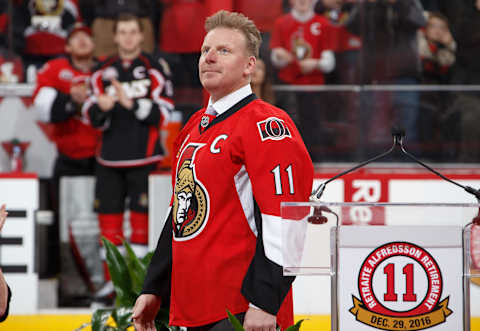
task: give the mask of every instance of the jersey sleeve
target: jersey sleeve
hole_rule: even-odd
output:
[[[243,281],[242,293],[249,302],[272,314],[277,314],[280,307],[292,284],[294,277],[285,277],[283,274],[280,203],[284,201],[307,201],[311,192],[313,177],[313,164],[299,133],[290,119],[285,113],[278,112],[271,115],[258,116],[256,122],[249,122],[248,127],[249,133],[243,135],[244,157],[245,166],[251,181],[255,204],[255,218],[258,234],[255,254]]]
[[[102,111],[99,106],[97,100],[98,96],[105,93],[102,77],[103,70],[98,68],[93,74],[90,81],[92,94],[85,102],[82,107],[82,115],[90,125],[101,130],[106,130],[109,126],[111,115],[111,111],[107,112]]]
[[[37,76],[37,84],[33,96],[34,100],[33,102],[37,117],[41,122],[50,123],[56,123],[65,121],[77,113],[79,109],[79,105],[75,104],[69,94],[62,93],[58,88],[58,69],[55,62],[47,62],[40,70]]]
[[[169,119],[171,114],[174,109],[173,96],[173,85],[170,76],[168,64],[164,59],[160,58],[156,61],[152,61],[152,65],[148,70],[149,75],[151,82],[151,90],[149,98],[142,98],[135,100],[135,104],[134,109],[137,119],[148,124],[160,126],[162,123],[166,123]]]
[[[142,294],[153,294],[159,296],[162,303],[170,304],[171,281],[172,259],[172,218],[171,209],[170,209],[163,229],[160,236],[145,278],[143,287]]]

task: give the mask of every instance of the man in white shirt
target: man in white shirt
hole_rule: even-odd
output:
[[[246,331],[275,331],[277,323],[283,330],[293,323],[291,284],[295,278],[283,276],[281,246],[280,201],[306,201],[311,191],[313,176],[313,165],[298,130],[285,112],[257,98],[252,92],[250,82],[258,54],[261,37],[253,22],[241,14],[221,11],[207,19],[205,26],[207,32],[201,50],[199,65],[200,82],[210,94],[208,106],[194,114],[179,134],[174,146],[175,165],[172,204],[144,283],[142,294],[137,300],[132,317],[137,331],[155,331],[154,319],[161,305],[170,306],[170,325],[187,326],[188,331],[225,331],[233,329],[226,318],[228,309],[242,322]]]

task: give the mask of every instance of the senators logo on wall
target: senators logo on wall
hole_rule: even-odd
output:
[[[449,296],[443,296],[443,281],[441,271],[435,259],[423,248],[408,242],[392,242],[381,246],[372,251],[362,264],[358,278],[358,291],[359,297],[352,295],[353,303],[350,313],[354,315],[357,321],[377,329],[386,330],[422,330],[434,327],[445,322],[448,316],[452,314],[452,310],[448,308]]]
[[[197,151],[205,145],[203,144],[188,144],[182,151],[178,161],[174,191],[174,199],[172,209],[172,213],[173,231],[174,239],[179,241],[192,239],[200,233],[207,223],[209,211],[209,198],[208,193],[201,182],[196,178],[195,169],[195,156]]]

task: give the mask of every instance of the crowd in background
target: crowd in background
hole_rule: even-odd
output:
[[[39,68],[47,61],[65,54],[65,43],[68,31],[80,20],[92,30],[96,57],[101,60],[115,53],[116,47],[112,38],[113,19],[123,12],[140,16],[144,30],[143,51],[164,58],[171,68],[176,109],[183,113],[183,123],[207,100],[198,80],[197,67],[200,45],[204,34],[203,19],[222,9],[241,12],[253,19],[261,31],[263,40],[260,55],[264,62],[266,84],[280,86],[313,85],[331,87],[341,84],[365,86],[374,85],[411,85],[478,84],[480,80],[480,66],[477,61],[480,44],[480,1],[471,0],[454,3],[444,0],[199,0],[194,1],[172,0],[100,0],[0,0],[0,81],[5,82],[35,82]],[[480,137],[472,125],[478,118],[477,93],[450,93],[434,89],[422,92],[412,88],[399,91],[377,89],[318,91],[300,89],[270,93],[278,105],[287,109],[300,128],[314,161],[346,161],[371,154],[391,142],[390,129],[394,125],[405,128],[410,146],[416,151],[436,161],[445,161],[450,158],[468,162],[478,159],[478,153],[472,151],[471,140],[478,141]],[[452,129],[449,124],[452,120],[459,124]],[[366,146],[357,144],[361,135]],[[445,153],[438,155],[439,146]]]

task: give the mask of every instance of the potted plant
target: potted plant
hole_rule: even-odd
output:
[[[115,245],[106,238],[101,238],[106,251],[106,260],[116,295],[114,307],[97,309],[92,315],[91,322],[81,326],[78,331],[90,325],[93,331],[125,331],[128,329],[133,330],[133,323],[131,319],[134,305],[137,298],[140,295],[147,269],[152,257],[153,252],[148,253],[144,258],[138,258],[127,241],[122,241],[127,255],[123,256]],[[168,326],[168,307],[161,309],[156,318],[156,326],[157,330],[161,330],[180,331],[179,327]]]
[[[91,322],[83,325],[75,331],[79,331],[90,325],[93,331],[122,331],[133,330],[133,324],[131,318],[135,301],[141,292],[145,276],[153,254],[153,252],[148,253],[144,258],[138,258],[127,241],[122,241],[127,255],[123,256],[115,245],[103,236],[102,241],[106,251],[106,260],[116,295],[114,307],[97,309],[92,315]],[[158,331],[181,331],[180,327],[168,325],[169,319],[169,308],[166,307],[161,309],[157,315],[155,322]],[[236,317],[227,310],[229,320],[236,331],[244,331],[243,327]],[[304,320],[300,320],[296,324],[289,327],[284,331],[299,331],[301,325]]]

